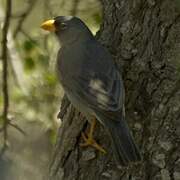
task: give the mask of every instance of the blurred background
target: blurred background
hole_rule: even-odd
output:
[[[50,1],[44,0],[17,0],[12,2],[12,14],[10,18],[10,25],[8,35],[8,80],[9,102],[8,118],[11,123],[7,127],[6,150],[0,154],[0,180],[41,180],[45,178],[48,169],[48,165],[55,141],[57,132],[60,122],[57,117],[63,95],[63,91],[57,80],[55,72],[56,55],[59,45],[54,36],[40,29],[40,25],[42,21],[59,15],[75,15],[84,20],[94,34],[99,28],[101,21],[101,6],[98,0],[54,0]],[[2,88],[0,94],[0,153],[4,146],[3,125],[5,123],[2,117],[3,107],[4,106]],[[1,26],[0,39],[2,43],[2,29],[4,22],[6,0],[0,0],[0,28]],[[0,60],[0,87],[2,87],[3,80],[2,75],[3,65],[2,67],[2,57]],[[2,53],[1,47],[0,58]]]

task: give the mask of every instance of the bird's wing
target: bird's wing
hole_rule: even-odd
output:
[[[80,98],[84,101],[92,108],[97,111],[114,112],[118,112],[116,111],[122,110],[124,101],[124,92],[123,83],[121,77],[114,64],[111,56],[107,50],[97,43],[93,44],[88,45],[87,50],[84,55],[85,61],[83,65],[82,63],[81,71],[78,75],[78,77],[75,77],[74,82],[74,87],[76,87],[77,94],[78,94]]]

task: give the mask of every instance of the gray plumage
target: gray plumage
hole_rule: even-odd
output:
[[[60,16],[55,18],[56,34],[61,44],[61,48],[58,53],[57,62],[57,68],[58,76],[67,96],[74,106],[81,112],[87,116],[95,116],[100,123],[103,124],[111,139],[115,157],[117,164],[126,165],[130,162],[135,162],[141,160],[140,154],[131,135],[125,120],[124,99],[124,90],[122,78],[115,66],[111,55],[94,37],[85,24],[77,17],[68,17]]]

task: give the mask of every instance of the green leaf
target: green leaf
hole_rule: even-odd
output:
[[[24,50],[28,52],[34,49],[36,45],[36,43],[32,41],[28,40],[25,40],[23,44],[23,46]]]
[[[49,74],[45,74],[45,76],[44,76],[46,81],[48,85],[53,86],[57,83],[57,79],[55,75],[53,74],[47,73]]]
[[[35,68],[35,64],[34,60],[30,57],[26,57],[24,60],[24,66],[25,70],[30,71],[28,70],[33,70]]]

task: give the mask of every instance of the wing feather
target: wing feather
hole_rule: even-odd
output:
[[[114,64],[111,56],[108,51],[106,51],[103,47],[98,44],[95,47],[94,43],[92,46],[89,45],[85,54],[84,57],[86,60],[84,64],[82,64],[81,71],[81,73],[77,74],[79,75],[74,77],[73,86],[76,90],[76,95],[78,94],[80,98],[87,102],[90,107],[91,105],[91,108],[100,110],[105,111],[117,111],[122,109],[124,101],[124,89],[122,79],[119,73]]]

